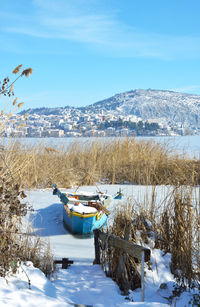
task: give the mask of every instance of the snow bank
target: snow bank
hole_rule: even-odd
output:
[[[10,275],[7,279],[0,278],[0,307],[11,307],[38,306],[59,307],[72,306],[75,304],[87,304],[96,307],[129,306],[167,306],[171,303],[168,299],[173,292],[174,279],[169,269],[170,261],[170,254],[163,256],[161,251],[154,249],[151,255],[151,271],[145,264],[145,303],[141,302],[141,289],[130,292],[129,298],[133,301],[128,300],[122,296],[118,287],[110,278],[107,278],[99,265],[93,265],[94,255],[94,243],[92,237],[81,238],[70,234],[63,226],[62,217],[63,207],[58,198],[52,195],[52,190],[35,190],[27,193],[29,202],[33,205],[35,212],[31,213],[29,217],[33,224],[34,229],[44,240],[49,239],[56,258],[66,257],[74,261],[74,264],[66,270],[58,270],[53,281],[49,281],[39,269],[34,268],[30,262],[20,268],[18,274],[14,276]],[[125,201],[128,197],[132,197],[137,200],[142,199],[149,193],[151,193],[151,188],[142,186],[117,186],[106,186],[100,187],[100,189],[109,191],[109,194],[114,194],[120,187],[126,196]],[[189,293],[185,292],[176,301],[176,307],[187,306],[191,296],[195,293],[194,290]],[[158,201],[159,203],[168,195],[169,190],[163,187],[158,187]],[[96,187],[84,187],[84,190],[95,191]],[[120,201],[114,201],[111,207],[111,211],[114,207]],[[28,280],[27,276],[29,277],[31,285],[29,290]]]

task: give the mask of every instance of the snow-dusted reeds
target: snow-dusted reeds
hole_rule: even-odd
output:
[[[21,251],[20,252],[20,257],[21,261],[28,262],[26,261],[31,261],[35,267],[39,268],[48,278],[50,278],[55,270],[54,258],[51,249],[49,242],[46,241],[41,239],[38,235],[34,235],[34,232],[31,231],[31,227],[28,227],[28,228],[21,239],[20,246]]]
[[[35,145],[30,147],[16,143],[5,147],[2,156],[13,170],[13,176],[17,179],[21,186],[32,188],[33,187],[49,186],[52,182],[62,187],[68,187],[79,184],[94,184],[95,182],[120,183],[126,183],[148,185],[196,185],[200,183],[200,161],[184,157],[179,156],[170,151],[168,147],[152,141],[136,141],[134,137],[130,139],[118,139],[106,142],[94,141],[84,143],[79,141],[72,143],[66,148],[61,146],[57,147],[47,147],[43,144]]]
[[[153,189],[151,199],[146,200],[142,203],[130,200],[124,205],[120,204],[115,211],[113,223],[107,229],[108,233],[121,237],[123,239],[128,225],[131,225],[129,241],[139,244],[146,247],[162,249],[163,254],[171,253],[171,271],[174,275],[179,286],[179,290],[187,288],[197,287],[200,283],[200,222],[199,199],[199,188],[181,186],[183,187],[176,187],[171,191],[162,204],[158,203],[155,196],[155,186]],[[120,253],[118,249],[107,247],[102,249],[102,263],[105,270],[119,285],[123,290],[123,285],[121,285],[121,281],[118,277],[117,273],[119,262]],[[139,275],[140,269],[140,265],[134,259],[127,255],[126,258],[126,269],[128,276],[131,289],[134,289],[140,285],[140,279]]]

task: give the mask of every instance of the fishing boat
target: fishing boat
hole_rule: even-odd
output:
[[[58,189],[56,185],[52,185],[54,186],[53,195],[57,195],[60,199],[63,205],[63,221],[65,226],[71,233],[84,235],[93,233],[93,229],[98,229],[104,226],[110,213],[108,208],[113,199],[119,199],[122,195],[121,191],[117,192],[114,196],[112,196],[100,192],[96,193],[81,192],[77,193],[63,193]]]

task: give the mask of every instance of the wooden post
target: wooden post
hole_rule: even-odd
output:
[[[128,275],[126,267],[126,253],[122,251],[120,251],[120,257],[118,266],[117,271],[117,277],[119,281],[121,278],[121,291],[122,289],[125,295],[128,295],[129,291],[128,291],[130,288],[130,284],[128,280]],[[127,241],[129,241],[130,232],[131,228],[131,225],[128,225],[125,230],[124,240]]]
[[[62,258],[62,260],[55,260],[54,263],[57,264],[62,264],[62,269],[67,269],[72,263],[73,265],[73,261],[72,261],[67,258]]]
[[[99,237],[99,231],[100,230],[96,229],[92,232],[94,232],[94,237],[95,253],[95,259],[93,263],[96,264],[101,264],[100,261],[100,252]]]
[[[142,294],[141,299],[142,297],[142,302],[144,302],[144,293],[145,289],[144,278],[144,251],[142,251],[141,254],[141,286]]]

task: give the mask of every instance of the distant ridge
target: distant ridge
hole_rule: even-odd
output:
[[[31,114],[46,115],[54,114],[59,115],[69,112],[78,113],[84,113],[97,114],[101,113],[105,114],[112,112],[113,115],[118,116],[124,116],[133,115],[142,119],[143,120],[155,119],[172,124],[175,123],[179,123],[185,126],[192,126],[197,127],[200,123],[200,96],[191,94],[188,94],[165,90],[143,89],[137,89],[117,94],[111,97],[84,107],[78,107],[78,108],[67,106],[66,107],[50,108],[29,109],[25,111],[21,112],[21,114],[27,113]]]
[[[24,115],[26,113],[30,114],[47,115],[59,115],[66,111],[66,110],[71,109],[75,109],[72,107],[60,107],[52,108],[46,107],[43,107],[39,108],[31,108],[24,110],[18,114]]]

